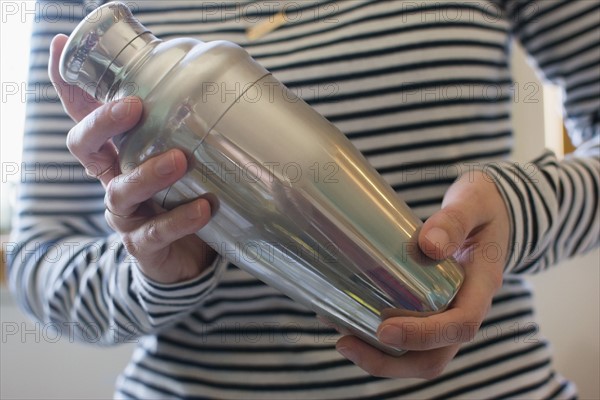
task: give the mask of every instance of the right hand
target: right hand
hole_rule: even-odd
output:
[[[81,89],[70,85],[61,78],[59,72],[59,59],[68,38],[64,35],[57,35],[51,43],[50,52],[49,75],[60,97],[67,114],[77,123],[69,133],[67,139],[67,147],[92,176],[96,176],[106,189],[105,204],[107,209],[105,215],[107,222],[120,236],[129,253],[136,259],[141,270],[149,278],[159,283],[167,284],[180,282],[195,278],[215,259],[216,253],[194,233],[207,224],[212,214],[207,200],[201,198],[167,211],[159,207],[151,198],[154,194],[170,186],[182,177],[187,169],[187,159],[182,151],[174,149],[147,160],[132,171],[122,172],[119,167],[117,152],[110,138],[132,129],[142,116],[142,103],[138,98],[130,97],[114,102],[103,104],[93,99]]]

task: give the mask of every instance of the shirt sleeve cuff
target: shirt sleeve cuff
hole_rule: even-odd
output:
[[[510,230],[508,253],[504,271],[504,274],[519,273],[521,268],[536,257],[543,239],[549,228],[550,218],[544,214],[546,208],[544,204],[543,195],[536,186],[538,180],[543,179],[537,166],[532,163],[527,165],[528,169],[523,168],[519,164],[506,161],[486,165],[485,172],[495,183],[504,201],[509,216]]]
[[[224,269],[226,268],[227,262],[224,258],[218,255],[211,265],[204,270],[199,276],[189,280],[172,284],[165,284],[157,282],[146,276],[137,265],[132,266],[133,282],[137,289],[138,298],[143,308],[152,316],[156,319],[161,319],[176,314],[186,312],[200,304],[212,291],[218,283]]]

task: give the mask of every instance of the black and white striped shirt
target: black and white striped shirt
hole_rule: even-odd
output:
[[[464,345],[442,375],[430,381],[411,379],[382,379],[368,375],[335,352],[336,333],[316,320],[313,313],[235,267],[220,262],[192,281],[170,285],[149,281],[126,253],[116,234],[104,223],[103,186],[87,176],[65,147],[65,136],[73,124],[63,110],[46,74],[50,39],[57,33],[68,33],[94,7],[76,2],[39,2],[32,43],[29,85],[37,96],[29,96],[16,227],[12,237],[21,245],[9,254],[9,276],[11,289],[25,310],[40,321],[74,325],[79,339],[105,346],[131,340],[139,344],[117,383],[117,398],[320,399],[459,398],[574,398],[576,388],[552,368],[552,354],[545,339],[539,335],[532,307],[532,291],[523,281],[522,274],[536,272],[599,245],[600,5],[599,1],[385,1],[363,0],[329,1],[137,1],[129,3],[138,19],[161,39],[188,35],[205,41],[224,39],[241,44],[263,65],[340,128],[423,220],[439,209],[445,190],[461,172],[482,166],[495,177],[510,212],[513,246],[506,268],[504,284],[474,341]],[[520,41],[546,77],[564,87],[567,128],[579,149],[575,156],[562,161],[547,152],[525,167],[508,162],[512,141],[510,105],[521,92],[515,90],[508,63],[512,36]],[[247,42],[245,30],[282,9],[286,7],[287,23],[257,41]]]

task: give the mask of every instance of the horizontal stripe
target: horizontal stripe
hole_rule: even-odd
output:
[[[9,256],[9,279],[20,303],[41,321],[71,321],[100,327],[100,345],[137,340],[138,346],[115,392],[131,398],[156,397],[274,399],[307,398],[340,399],[543,397],[574,394],[572,385],[550,367],[550,351],[536,324],[531,289],[517,273],[537,272],[570,255],[585,251],[599,241],[597,232],[599,176],[598,150],[592,147],[577,161],[560,161],[550,152],[532,161],[536,171],[503,161],[510,155],[512,135],[510,109],[521,87],[511,79],[508,59],[512,35],[521,41],[549,79],[558,79],[566,92],[567,125],[577,126],[575,134],[587,139],[597,130],[599,102],[592,90],[598,85],[597,32],[590,16],[599,5],[508,0],[494,3],[344,1],[298,2],[291,8],[303,14],[253,43],[245,38],[246,29],[256,21],[269,18],[282,4],[255,4],[234,2],[139,2],[134,13],[161,38],[190,35],[205,40],[224,39],[237,42],[343,132],[422,219],[438,211],[445,192],[466,165],[486,166],[508,206],[514,243],[532,246],[512,246],[504,282],[473,341],[464,344],[443,373],[430,381],[377,378],[368,375],[336,353],[337,331],[317,321],[313,312],[221,258],[199,277],[179,284],[165,285],[147,279],[104,220],[104,189],[99,181],[88,177],[66,147],[65,136],[74,123],[65,113],[47,76],[48,46],[54,33],[71,31],[80,19],[64,14],[54,24],[45,19],[34,25],[24,146],[24,164],[19,166],[20,192],[16,213],[20,224],[14,238],[19,244]],[[73,249],[50,261],[51,249],[63,248],[73,241]],[[457,97],[441,96],[439,91],[457,89]],[[81,329],[75,334],[80,341],[90,340]],[[76,14],[84,13],[85,4],[73,5]],[[487,96],[491,87],[499,95]]]

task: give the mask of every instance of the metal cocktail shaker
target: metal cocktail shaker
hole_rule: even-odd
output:
[[[237,45],[223,41],[205,43],[188,37],[161,42],[136,20],[124,4],[110,3],[95,10],[84,19],[71,35],[62,56],[60,70],[63,79],[79,86],[96,99],[105,102],[135,94],[143,100],[144,114],[140,123],[131,131],[114,139],[123,171],[171,148],[180,148],[188,155],[189,171],[180,181],[154,197],[164,208],[171,208],[200,196],[211,196],[213,211],[212,221],[197,234],[230,261],[370,343],[392,354],[400,354],[401,350],[382,345],[375,337],[383,315],[394,309],[428,312],[442,311],[451,301],[461,285],[463,274],[461,267],[451,259],[438,262],[428,259],[418,250],[417,237],[421,222],[338,129],[291,92]]]

